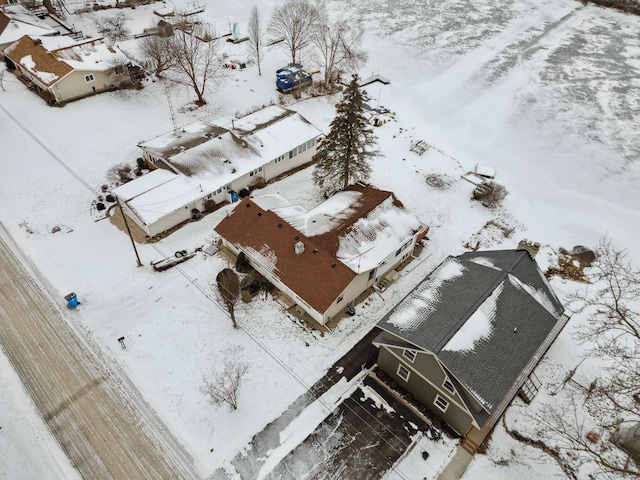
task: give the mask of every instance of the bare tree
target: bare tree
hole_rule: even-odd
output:
[[[251,57],[255,59],[257,64],[259,75],[261,75],[261,63],[263,56],[264,47],[263,42],[264,33],[262,27],[260,14],[257,6],[254,5],[251,11],[248,22],[249,49]]]
[[[190,29],[176,29],[174,36],[170,38],[169,45],[170,51],[174,64],[167,74],[171,73],[170,79],[176,83],[184,85],[193,89],[200,104],[206,103],[205,96],[206,88],[210,80],[222,77],[222,68],[216,52],[217,41],[215,33],[202,23],[197,23],[192,25]]]
[[[314,3],[310,0],[286,0],[285,2],[275,7],[271,19],[269,30],[274,39],[283,39],[282,47],[291,54],[291,64],[300,63],[302,54],[311,45],[311,36],[314,28],[319,19],[320,11],[325,8],[323,4]]]
[[[110,39],[115,42],[123,39],[129,35],[129,31],[126,23],[129,18],[124,12],[119,12],[114,15],[105,17],[94,16],[93,21],[97,30],[101,35]]]
[[[222,303],[230,315],[234,329],[238,328],[235,316],[235,307],[240,297],[240,281],[236,272],[229,268],[225,268],[218,273],[216,279],[219,295]]]
[[[171,48],[170,39],[166,37],[161,37],[157,35],[148,35],[139,40],[138,51],[141,58],[141,62],[147,70],[152,70],[157,77],[161,77],[162,73],[174,66],[175,62],[171,54]]]
[[[586,314],[586,322],[577,328],[575,336],[579,342],[589,347],[586,356],[602,358],[602,366],[597,375],[578,397],[574,391],[566,403],[552,407],[547,405],[536,419],[543,427],[541,431],[565,450],[566,456],[579,466],[585,466],[600,478],[640,478],[640,465],[608,440],[616,428],[640,422],[640,317],[638,311],[640,292],[640,272],[626,259],[627,252],[615,248],[607,237],[601,239],[596,250],[596,259],[591,268],[585,271],[591,283],[588,288],[573,293],[569,298],[569,306],[576,312]],[[601,437],[587,436],[592,430]],[[573,371],[567,376],[567,380],[573,376]]]
[[[611,240],[606,237],[600,240],[596,253],[597,257],[588,275],[596,291],[576,292],[570,298],[570,305],[575,311],[587,313],[587,322],[577,330],[576,337],[581,343],[590,345],[589,355],[603,358],[605,366],[596,388],[596,394],[604,400],[594,410],[603,423],[611,425],[623,417],[627,420],[640,420],[640,410],[636,399],[640,394],[640,314],[638,310],[640,294],[640,271],[627,260],[627,251],[618,250],[612,245]]]
[[[344,18],[340,18],[334,21],[330,20],[326,10],[320,10],[319,15],[319,20],[311,35],[311,42],[315,45],[323,63],[325,86],[328,86],[346,72],[355,73],[363,66],[367,59],[367,53],[360,48],[363,34],[363,29],[360,23],[350,23]]]
[[[202,390],[203,393],[208,396],[210,402],[217,406],[227,403],[233,410],[237,410],[238,404],[238,391],[243,377],[246,373],[248,369],[247,364],[230,360],[226,360],[222,368],[214,374],[210,380],[205,380]]]
[[[565,472],[573,479],[582,478],[591,478],[618,479],[622,476],[626,478],[640,478],[640,472],[638,465],[633,462],[626,453],[619,449],[604,435],[599,438],[591,437],[589,433],[600,428],[586,421],[582,412],[582,404],[584,400],[572,394],[560,407],[556,406],[545,405],[539,413],[528,415],[540,426],[539,433],[546,441],[537,441],[544,445],[554,445],[553,454]]]

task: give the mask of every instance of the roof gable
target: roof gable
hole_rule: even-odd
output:
[[[50,86],[74,70],[69,65],[61,61],[49,52],[43,45],[41,39],[32,37],[25,35],[6,49],[4,53],[8,57],[15,63],[19,65],[41,81],[46,86]]]

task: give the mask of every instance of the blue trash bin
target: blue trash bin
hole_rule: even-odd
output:
[[[68,303],[68,307],[71,308],[76,308],[79,303],[77,297],[77,295],[73,292],[64,297],[65,299]]]

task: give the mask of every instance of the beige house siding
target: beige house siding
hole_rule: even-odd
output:
[[[61,102],[73,100],[104,91],[117,86],[123,82],[128,82],[128,76],[124,75],[116,75],[112,68],[105,72],[93,71],[76,71],[72,72],[65,77],[54,84],[48,89],[54,94],[56,101]],[[92,76],[93,80],[88,82],[84,77]]]
[[[344,312],[356,298],[368,288],[368,272],[356,276],[343,292],[326,311],[324,315],[322,324],[326,324],[336,316]]]
[[[318,311],[313,308],[288,287],[271,271],[265,268],[260,264],[254,262],[248,255],[247,258],[252,267],[266,278],[277,288],[286,295],[290,297],[293,301],[316,321],[321,325],[326,325],[335,316],[341,313],[347,309],[352,301],[356,299],[367,287],[367,280],[368,274],[362,274],[354,278],[344,291],[324,313]],[[237,256],[241,251],[241,249],[232,244],[223,238],[223,244],[232,252]]]
[[[413,237],[407,237],[406,241],[397,250],[392,253],[381,263],[376,272],[376,281],[385,275],[390,271],[396,267],[410,256],[414,248],[418,233],[414,233]]]

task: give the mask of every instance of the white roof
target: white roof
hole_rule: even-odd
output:
[[[200,198],[204,195],[202,186],[185,177],[163,169],[157,169],[141,177],[114,189],[112,193],[128,205],[146,225],[150,225],[165,216],[183,207],[187,204]]]
[[[269,106],[265,108],[229,123],[220,125],[230,130],[237,136],[247,142],[260,157],[269,161],[307,141],[320,135],[322,132],[298,113],[278,106]]]
[[[65,62],[75,70],[92,71],[103,71],[111,69],[117,64],[128,63],[129,61],[122,51],[116,46],[109,46],[104,39],[84,40],[79,42],[74,40],[69,37],[46,37],[42,39],[43,46],[50,52],[55,51],[55,56],[60,60]]]
[[[234,180],[262,166],[301,144],[317,137],[321,132],[298,113],[278,106],[270,106],[239,119],[221,118],[211,123],[199,121],[139,144],[142,149],[166,159],[182,174],[204,182],[216,181],[218,187],[230,183]]]
[[[56,35],[58,31],[20,5],[7,5],[2,8],[2,12],[9,18],[10,22],[0,34],[0,46],[4,45],[8,45],[16,41],[25,35],[38,36],[43,36]]]

